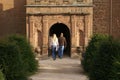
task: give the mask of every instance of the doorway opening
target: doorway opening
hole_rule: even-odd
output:
[[[49,36],[53,36],[51,35],[56,34],[58,38],[62,32],[63,33],[65,38],[66,38],[67,43],[67,47],[65,48],[64,53],[65,56],[69,56],[70,58],[71,54],[70,55],[71,51],[70,53],[71,47],[71,43],[70,32],[69,28],[64,24],[62,23],[57,23],[53,25],[52,25],[49,31]]]

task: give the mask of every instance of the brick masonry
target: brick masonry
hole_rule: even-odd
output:
[[[83,35],[84,35],[83,32],[85,32],[87,37],[83,39],[80,40],[84,40],[79,42],[83,43],[86,42],[93,32],[94,33],[101,33],[111,35],[116,39],[120,39],[119,37],[120,35],[120,13],[119,9],[120,5],[120,0],[92,0],[94,1],[90,0],[77,0],[74,3],[72,2],[76,0],[9,0],[0,0],[0,37],[6,36],[7,35],[16,33],[24,35],[28,34],[28,32],[26,32],[27,27],[29,22],[28,16],[29,15],[26,15],[29,11],[31,14],[34,13],[44,12],[40,14],[43,14],[48,12],[52,14],[56,13],[59,14],[64,12],[69,14],[69,13],[73,15],[73,21],[70,25],[70,16],[67,16],[69,15],[63,17],[62,15],[55,15],[54,17],[48,16],[44,16],[44,19],[43,21],[49,23],[47,24],[42,24],[42,19],[43,17],[41,16],[38,17],[34,16],[29,16],[30,20],[31,18],[30,23],[36,22],[33,25],[33,26],[48,26],[52,25],[52,22],[59,20],[58,22],[65,22],[69,29],[73,30],[74,31],[72,36],[76,35],[75,36],[75,39],[78,40],[77,36],[79,36],[77,32],[69,26],[75,26],[79,25],[84,26],[92,25],[92,19],[93,21],[93,26],[87,28],[87,32],[83,31],[84,27],[81,27],[79,28]],[[71,8],[66,7],[62,8],[60,6],[57,8],[51,8],[47,7],[39,8],[27,8],[27,11],[25,5],[42,5],[40,4],[47,5],[63,5],[61,4],[69,5],[73,5],[78,3],[81,4],[91,4],[93,3],[93,14],[91,8],[85,8],[87,7],[81,8],[75,8],[71,6]],[[37,28],[36,28],[40,35],[41,35],[39,40],[42,41],[44,40],[45,42],[40,44],[40,45],[44,44],[47,45],[48,39],[46,41],[47,36],[45,36],[42,32],[44,28],[39,27]],[[86,23],[89,23],[87,24],[83,24],[85,17],[83,20],[83,16],[74,16],[74,13],[78,14],[81,13],[86,13],[84,14],[90,13],[94,16],[93,17],[91,15],[89,18],[86,18]],[[71,43],[77,45],[80,44],[75,41],[73,41],[74,39],[74,37],[70,40],[74,42]],[[38,41],[37,40],[33,38],[36,36],[28,35],[33,37],[30,38],[34,40],[34,41]],[[46,38],[41,39],[44,35]],[[51,21],[47,21],[50,19],[52,19]],[[78,22],[74,22],[77,20],[79,20]],[[92,18],[90,19],[89,19],[90,17]],[[29,26],[32,26],[32,23],[31,25]],[[37,2],[32,2],[35,1]],[[79,23],[80,20],[80,25]],[[33,29],[32,31],[34,32]],[[36,45],[38,44],[33,44]],[[45,48],[44,50],[46,50]],[[58,18],[60,19],[57,19]],[[86,46],[86,43],[85,44]]]
[[[94,7],[94,13],[93,11],[94,16],[93,19],[94,17],[93,24],[93,29],[94,33],[102,33],[111,35],[116,39],[120,39],[119,37],[120,35],[120,8],[119,10],[120,4],[120,0],[95,0],[93,1]]]
[[[120,39],[120,0],[113,0],[113,4],[112,7],[113,5],[112,9],[113,13],[112,11],[112,25],[111,29],[112,35],[113,36],[118,39]]]
[[[25,6],[23,6],[27,3],[25,1],[27,0],[0,0],[0,37],[15,33],[24,34],[24,36],[26,32],[25,28],[26,30],[26,21],[25,17],[26,15]]]
[[[94,12],[93,19],[94,19],[93,22],[94,20],[93,25],[94,26],[93,29],[94,33],[100,33],[109,34],[110,20],[110,7],[109,0],[94,0],[94,4],[93,2],[94,6],[93,10],[94,8],[93,12],[94,10],[93,14]]]
[[[93,30],[94,33],[101,33],[110,34],[114,36],[115,38],[119,38],[120,34],[120,13],[119,9],[120,5],[120,0],[112,0],[112,25],[111,22],[110,18],[111,20],[110,14],[111,16],[110,9],[111,4],[110,6],[110,0],[93,0],[94,7],[94,11]],[[25,26],[26,28],[25,15],[26,15],[25,8],[26,0],[8,0],[10,1],[4,0],[0,0],[0,24],[1,28],[0,35],[3,36],[4,36],[11,33],[20,33],[24,34],[26,33]],[[52,0],[51,0],[51,4],[52,2]],[[112,26],[112,27],[109,26],[113,25]],[[42,1],[44,0],[40,0]]]
[[[87,0],[81,1],[80,2],[77,0],[53,0],[51,5],[51,1],[49,0],[44,1],[42,0],[36,0],[40,2],[38,3],[37,3],[33,0],[29,0],[26,6],[27,22],[27,30],[28,36],[27,36],[31,43],[34,47],[35,49],[37,46],[41,47],[42,53],[43,54],[49,53],[48,52],[48,44],[49,34],[54,34],[50,31],[57,31],[56,33],[58,37],[61,32],[63,32],[68,41],[66,53],[70,53],[71,56],[74,56],[74,53],[76,53],[76,48],[81,46],[81,47],[85,49],[92,34],[92,25],[93,11],[92,4],[91,0]],[[39,36],[37,31],[39,30],[42,34],[42,46],[38,45],[39,41],[38,36]],[[55,30],[55,26],[52,25],[56,25],[56,30]],[[57,29],[58,27],[60,29],[58,30]],[[37,20],[39,21],[41,22],[37,22]],[[62,27],[63,25],[64,27],[64,28]],[[41,29],[38,29],[39,28]],[[52,30],[51,29],[52,27]]]

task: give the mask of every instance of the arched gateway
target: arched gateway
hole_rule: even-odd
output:
[[[92,4],[92,0],[36,0],[27,0],[26,11],[26,27],[27,37],[30,42],[33,46],[34,48],[39,47],[41,51],[41,55],[48,55],[48,40],[50,35],[54,33],[56,33],[59,38],[60,33],[63,32],[65,37],[66,37],[67,41],[67,47],[65,53],[66,54],[72,57],[73,57],[76,55],[78,46],[79,47],[83,47],[81,48],[85,49],[92,34],[92,25],[93,13]]]
[[[69,57],[70,55],[70,48],[71,44],[70,31],[69,29],[65,24],[61,23],[57,23],[53,25],[52,25],[49,31],[49,36],[48,37],[54,34],[54,32],[57,36],[58,38],[62,32],[63,33],[65,38],[66,38],[67,44],[67,46],[64,52],[64,54],[68,55]]]

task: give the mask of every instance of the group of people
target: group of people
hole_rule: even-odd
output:
[[[53,60],[56,60],[56,52],[58,52],[58,57],[61,58],[63,57],[63,53],[65,48],[66,48],[67,44],[65,37],[63,35],[65,34],[61,33],[59,38],[57,38],[56,34],[53,34],[53,35],[50,40],[49,42],[50,44],[49,48],[50,47],[52,52],[52,56]]]

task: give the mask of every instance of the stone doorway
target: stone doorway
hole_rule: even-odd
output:
[[[55,33],[57,36],[58,38],[60,35],[60,33],[63,33],[65,38],[66,38],[67,44],[67,46],[65,50],[64,49],[64,54],[65,56],[69,56],[70,58],[71,54],[69,53],[71,53],[70,49],[71,51],[71,44],[70,31],[69,29],[65,24],[61,23],[55,23],[57,24],[53,24],[49,30],[49,36],[51,36]]]

